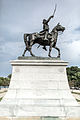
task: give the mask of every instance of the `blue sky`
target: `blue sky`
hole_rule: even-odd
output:
[[[57,45],[61,50],[61,59],[62,59],[69,62],[69,66],[74,65],[76,65],[80,67],[80,0],[0,0],[0,76],[6,76],[11,73],[11,69],[10,60],[18,59],[17,58],[17,57],[22,55],[23,52],[25,47],[23,38],[23,34],[25,33],[29,33],[38,32],[41,30],[42,30],[42,22],[43,18],[47,19],[53,12],[55,4],[57,4],[57,9],[54,18],[49,22],[50,30],[59,22],[60,22],[60,24],[66,28],[65,32],[61,35],[59,35]],[[43,48],[41,46],[37,51],[37,46],[39,45],[34,45],[32,49],[33,49],[33,53],[38,56],[42,56],[46,57],[48,54],[49,53],[41,49]],[[54,48],[52,51],[52,56],[56,56],[57,54],[57,52]],[[28,55],[29,55],[29,53],[25,54]]]

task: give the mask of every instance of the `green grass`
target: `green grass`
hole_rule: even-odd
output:
[[[2,91],[0,91],[0,94],[8,91],[6,90]]]
[[[2,99],[3,98],[0,98],[0,102]]]
[[[74,92],[70,92],[73,94],[75,94],[80,95],[80,93]],[[75,99],[78,101],[76,102],[80,102],[80,100],[79,99]]]
[[[75,99],[78,101],[76,102],[80,102],[80,100],[79,99]]]
[[[80,95],[80,93],[74,92],[70,92],[74,94]]]

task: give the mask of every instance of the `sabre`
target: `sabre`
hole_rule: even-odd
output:
[[[53,17],[56,11],[57,5],[56,3],[55,8],[53,13]]]

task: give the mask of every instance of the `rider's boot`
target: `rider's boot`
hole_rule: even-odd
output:
[[[48,40],[47,35],[46,33],[45,36],[44,40]]]
[[[43,48],[46,52],[47,50],[46,46],[45,45]]]

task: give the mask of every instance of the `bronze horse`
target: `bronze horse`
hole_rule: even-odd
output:
[[[49,46],[49,51],[48,56],[51,57],[51,52],[52,48],[56,48],[54,49],[58,50],[58,56],[56,57],[60,57],[60,49],[57,47],[56,46],[58,36],[58,32],[61,31],[63,32],[65,29],[66,28],[62,26],[58,23],[52,30],[48,35],[48,40],[44,40],[44,35],[43,35],[40,33],[25,34],[24,35],[24,40],[26,47],[22,56],[24,56],[27,50],[28,51],[29,51],[32,56],[36,56],[32,53],[31,49],[34,44],[38,43],[40,45],[45,46],[43,47]]]

